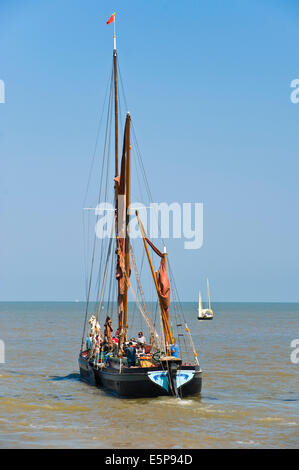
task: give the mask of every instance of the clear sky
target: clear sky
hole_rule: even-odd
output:
[[[0,0],[0,78],[6,84],[6,104],[0,104],[0,195],[1,237],[0,300],[66,300],[83,299],[85,290],[83,262],[82,209],[92,151],[112,58],[112,27],[105,24],[113,11],[117,12],[119,58],[127,96],[154,199],[158,201],[204,202],[204,246],[198,251],[184,251],[182,240],[170,242],[168,249],[176,275],[176,280],[182,300],[196,300],[199,286],[207,275],[210,280],[213,299],[219,301],[299,301],[299,222],[298,211],[299,189],[299,106],[290,102],[290,82],[299,76],[298,48],[299,40],[299,3],[294,0],[214,0],[204,1],[150,0],[111,1],[91,0]]]

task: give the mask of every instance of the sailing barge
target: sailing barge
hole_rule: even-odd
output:
[[[134,212],[139,229],[143,256],[147,258],[149,269],[145,274],[151,275],[155,293],[157,306],[155,320],[150,312],[144,297],[141,279],[130,238],[130,221],[132,214],[130,210],[131,178],[131,153],[134,149],[131,140],[131,115],[127,113],[125,122],[121,164],[119,172],[119,113],[118,66],[115,32],[114,43],[110,98],[108,106],[108,114],[114,114],[114,186],[113,191],[114,201],[113,222],[114,236],[108,238],[106,251],[101,244],[101,257],[106,253],[106,261],[97,277],[96,291],[99,297],[95,305],[89,300],[96,255],[93,247],[85,315],[85,319],[79,361],[80,375],[82,379],[120,397],[153,397],[167,395],[178,397],[185,397],[200,394],[202,384],[202,373],[190,331],[178,302],[170,303],[170,280],[173,284],[172,297],[176,291],[174,282],[168,275],[169,260],[165,247],[163,253],[154,245],[147,235],[138,211]],[[135,327],[130,322],[130,309],[136,309],[149,332],[149,341],[133,366],[128,359],[126,352],[133,347],[128,341],[128,330]],[[118,319],[118,333],[112,337],[112,319],[114,314]],[[152,250],[160,261],[159,271],[154,269],[154,262],[151,257]],[[137,292],[133,288],[131,274],[131,265],[134,269]],[[100,322],[106,317],[104,334],[101,333]],[[110,268],[110,288],[106,288]],[[130,291],[134,302],[127,302]],[[115,14],[108,20],[115,23]],[[103,302],[105,293],[109,301]],[[116,288],[113,299],[113,282]],[[87,322],[92,309],[94,314]],[[89,347],[85,337],[89,337]],[[107,127],[111,120],[107,119]]]

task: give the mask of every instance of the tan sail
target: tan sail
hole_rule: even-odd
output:
[[[129,252],[128,215],[128,209],[130,201],[130,116],[128,113],[126,120],[121,167],[121,175],[114,178],[117,187],[118,201],[116,205],[116,215],[118,232],[117,233],[117,253],[116,276],[118,283],[118,309],[119,321],[120,345],[122,345],[126,338],[127,324],[127,296],[129,285],[129,279],[131,272]]]

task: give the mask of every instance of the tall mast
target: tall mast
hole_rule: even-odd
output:
[[[119,170],[118,159],[119,147],[118,124],[118,94],[117,71],[117,55],[116,44],[115,21],[115,13],[114,16],[114,37],[113,60],[113,66],[114,88],[114,101],[115,123],[115,178],[119,176]],[[118,236],[119,219],[118,208],[119,185],[115,181],[115,213],[116,211],[115,226],[116,236]],[[119,320],[118,327],[120,333],[123,327],[123,320],[122,315],[119,315]],[[119,300],[120,293],[119,289],[121,289],[118,282],[118,298]]]
[[[130,125],[131,119],[129,113],[127,113],[125,128],[126,138],[125,137],[126,153],[126,227],[125,250],[125,269],[126,277],[124,299],[124,316],[123,320],[124,336],[126,340],[126,336],[128,327],[127,322],[127,306],[128,292],[130,272],[130,242],[128,228],[130,217],[129,211],[130,201],[130,153],[131,149],[130,138]]]
[[[117,57],[116,44],[115,35],[114,38],[114,48],[113,53],[114,75],[114,83],[115,113],[115,177],[117,177],[119,173],[118,164],[118,97],[117,74]],[[115,184],[115,199],[116,209],[117,211],[118,199],[118,186],[119,185]],[[118,222],[116,218],[116,232],[118,232]]]

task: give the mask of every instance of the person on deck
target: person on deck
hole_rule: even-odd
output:
[[[90,350],[92,345],[93,336],[91,332],[88,338],[87,336],[86,343],[87,350]]]
[[[133,346],[132,342],[130,340],[128,347],[125,348],[125,352],[127,359],[128,367],[131,367],[136,365],[136,350]]]
[[[137,356],[144,355],[145,353],[145,351],[143,343],[138,342],[140,343],[137,344],[136,351]]]
[[[138,334],[138,342],[144,344],[146,344],[146,339],[143,335],[143,333],[141,330]]]
[[[133,336],[131,339],[130,337],[130,342],[132,342],[132,345],[135,349],[137,345],[137,342],[135,338]]]
[[[174,344],[170,345],[171,356],[178,358],[179,358],[179,350],[178,346],[175,341],[175,338],[173,338],[174,340]]]
[[[96,343],[97,344],[95,336],[92,336],[92,342],[91,347],[88,352],[88,359],[90,359],[94,356],[94,352],[96,347]]]
[[[104,362],[106,366],[108,365],[110,360],[113,355],[111,351],[105,354],[103,354],[104,358]]]

